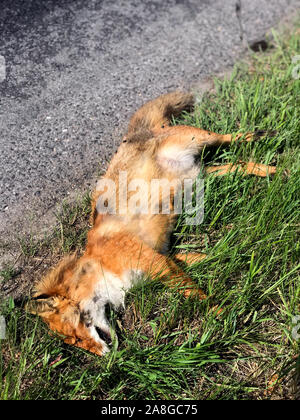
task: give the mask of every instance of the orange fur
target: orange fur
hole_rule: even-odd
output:
[[[201,154],[202,147],[225,145],[241,139],[242,135],[234,137],[230,134],[222,135],[193,127],[179,126],[170,127],[170,118],[190,109],[193,103],[192,95],[175,92],[160,97],[147,103],[136,112],[130,121],[128,131],[102,180],[114,181],[115,191],[96,189],[93,195],[91,219],[93,226],[88,235],[85,253],[79,258],[75,255],[66,258],[42,280],[35,287],[34,297],[27,306],[28,310],[41,316],[51,329],[61,334],[66,343],[80,347],[100,355],[107,351],[106,343],[103,337],[110,337],[110,329],[104,314],[104,307],[107,302],[117,306],[122,303],[123,290],[132,286],[134,277],[141,274],[149,278],[158,278],[169,286],[175,288],[186,297],[191,296],[204,300],[207,296],[182,269],[183,263],[187,264],[205,258],[204,254],[177,255],[173,258],[167,256],[170,233],[173,229],[177,216],[171,213],[174,208],[174,198],[183,181],[189,177],[195,178],[197,174],[194,156]],[[169,202],[171,214],[134,213],[127,209],[122,214],[119,194],[122,186],[119,177],[121,172],[126,173],[128,182],[136,178],[142,179],[148,186],[153,179],[166,179],[173,184]],[[237,170],[246,175],[252,174],[263,176],[275,173],[276,169],[252,162],[206,168],[206,172],[221,175]],[[110,203],[113,193],[116,197],[116,214],[98,214],[97,201],[106,193],[106,201]],[[158,207],[160,208],[166,193],[161,189],[158,196]],[[149,200],[150,190],[140,191],[141,199]],[[245,137],[245,141],[252,141],[253,135],[248,133]],[[134,195],[131,191],[127,198],[127,204]]]

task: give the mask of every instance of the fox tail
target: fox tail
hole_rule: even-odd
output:
[[[176,91],[159,96],[155,99],[148,102],[141,107],[130,119],[127,135],[132,135],[145,130],[149,131],[160,128],[164,125],[168,125],[172,117],[176,117],[180,115],[182,111],[190,111],[194,104],[194,98],[193,94]]]

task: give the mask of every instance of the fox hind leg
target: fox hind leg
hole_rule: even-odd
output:
[[[261,177],[265,177],[273,175],[276,173],[277,168],[273,166],[270,166],[253,162],[240,162],[237,164],[228,164],[217,166],[213,166],[205,168],[206,174],[214,174],[214,176],[221,176],[230,173],[236,172],[240,173],[244,176],[249,175],[255,175]]]
[[[161,137],[159,146],[157,152],[157,158],[158,162],[165,170],[169,170],[171,172],[184,174],[195,166],[195,160],[196,158],[204,147],[227,145],[238,139],[241,135],[234,137],[230,134],[224,134],[226,135],[211,132],[194,127],[176,126],[167,130],[165,135]],[[246,139],[252,139],[252,134],[246,135]]]
[[[166,127],[164,131],[160,130],[166,135],[162,142],[162,147],[172,144],[180,145],[184,148],[187,148],[191,145],[201,148],[205,146],[216,146],[229,145],[240,140],[250,142],[266,135],[274,137],[275,131],[260,131],[244,133],[240,133],[236,135],[230,134],[220,134],[198,128],[194,127],[179,125],[180,126]]]
[[[202,253],[197,253],[189,252],[191,253],[182,254],[184,253],[175,254],[173,258],[179,265],[183,263],[185,265],[189,265],[194,264],[201,261],[206,258],[207,255]]]

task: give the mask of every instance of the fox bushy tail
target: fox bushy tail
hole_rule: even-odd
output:
[[[133,115],[129,123],[128,131],[128,135],[131,135],[141,131],[157,129],[161,128],[161,126],[169,124],[169,123],[173,115],[175,117],[179,116],[182,111],[190,111],[194,104],[194,98],[192,94],[180,92],[176,91],[162,95],[157,98],[146,103]]]

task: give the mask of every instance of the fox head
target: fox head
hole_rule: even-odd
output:
[[[62,336],[64,342],[84,349],[101,356],[109,350],[104,340],[106,338],[110,338],[107,329],[101,335],[101,330],[93,325],[93,321],[85,309],[81,307],[81,303],[72,292],[77,289],[80,282],[87,274],[92,275],[92,273],[87,273],[87,269],[78,263],[76,256],[74,255],[66,258],[40,282],[36,286],[32,297],[24,308],[29,312],[38,315],[46,322],[50,329]]]

